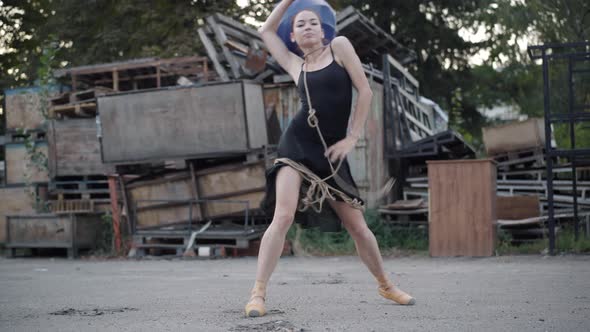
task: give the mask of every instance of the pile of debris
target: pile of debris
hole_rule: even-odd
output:
[[[496,162],[497,170],[496,188],[497,192],[496,216],[499,227],[507,232],[515,242],[534,240],[547,235],[548,231],[546,226],[548,205],[547,170],[546,166],[544,120],[540,118],[535,118],[520,122],[515,122],[499,126],[484,128],[483,133],[484,142],[488,156]],[[580,208],[578,215],[589,220],[590,196],[590,165],[578,166],[574,175],[570,164],[555,160],[556,164],[553,168],[553,180],[555,219],[572,219],[574,196],[577,196],[577,203]],[[408,186],[404,189],[403,198],[409,201],[419,199],[428,200],[428,178],[424,176],[407,177]],[[573,179],[576,179],[576,192],[573,191]]]
[[[38,135],[38,139],[47,141],[45,148],[49,157],[49,170],[39,178],[39,190],[55,215],[111,212],[115,236],[119,239],[119,232],[128,233],[133,239],[131,255],[154,253],[190,254],[194,248],[202,254],[217,255],[233,248],[251,252],[270,220],[258,209],[264,193],[264,171],[272,162],[274,145],[299,108],[297,86],[269,54],[257,32],[249,27],[220,14],[207,17],[198,34],[207,56],[165,59],[151,58],[63,69],[55,72],[68,89],[61,88],[52,95],[48,107],[51,120],[46,130],[37,125],[29,126],[28,135]],[[353,176],[370,207],[380,206],[386,200],[368,195],[379,191],[391,176],[398,178],[408,175],[391,170],[400,157],[423,163],[426,158],[463,158],[474,153],[458,135],[447,128],[448,117],[435,104],[420,96],[418,82],[404,66],[415,59],[415,54],[350,6],[338,14],[338,31],[349,38],[358,52],[375,97],[367,121],[367,129],[349,156]],[[414,202],[402,208],[425,210],[423,202]],[[6,106],[9,116],[28,112],[13,112]],[[41,123],[36,114],[32,113],[29,118]],[[33,247],[43,239],[38,239],[27,244]],[[7,173],[14,168],[7,162]]]
[[[49,108],[50,104],[45,105],[40,88],[5,90],[6,135],[4,137],[5,165],[4,184],[0,189],[0,242],[4,242],[11,256],[22,248],[40,249],[45,248],[65,248],[70,257],[75,257],[80,249],[90,249],[96,246],[101,223],[101,216],[110,209],[110,196],[105,174],[106,170],[101,163],[99,146],[96,131],[95,119],[78,119],[58,120],[54,117],[45,118],[41,110]],[[61,95],[63,86],[50,87],[49,95],[51,99]]]

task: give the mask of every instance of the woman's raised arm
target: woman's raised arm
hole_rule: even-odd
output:
[[[303,61],[300,57],[288,50],[288,49],[277,33],[280,22],[287,9],[295,0],[282,0],[271,13],[263,25],[258,30],[270,53],[277,61],[289,74],[294,80],[298,77],[300,68]]]

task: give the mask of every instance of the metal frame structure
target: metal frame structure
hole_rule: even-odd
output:
[[[576,158],[590,156],[590,148],[576,148],[575,133],[575,125],[580,122],[590,121],[590,105],[576,105],[574,93],[575,80],[574,75],[582,73],[590,74],[590,41],[573,43],[553,43],[529,47],[527,51],[531,60],[542,60],[544,92],[545,138],[545,153],[547,169],[547,186],[549,237],[549,251],[553,256],[555,247],[555,227],[553,173],[553,158],[560,157],[569,158],[572,171],[574,226],[575,238],[578,239],[579,227],[579,222],[577,192],[576,169],[578,165]],[[567,61],[567,83],[568,95],[567,112],[557,112],[551,109],[550,63],[555,60]],[[565,123],[569,125],[570,141],[570,149],[551,147],[552,124]],[[586,68],[578,69],[577,64],[586,63]]]
[[[383,114],[385,127],[384,126],[385,134],[384,154],[390,158],[400,157],[397,152],[407,146],[412,144],[414,140],[426,138],[433,135],[432,121],[426,108],[418,101],[419,97],[419,82],[398,62],[390,54],[384,54],[382,59],[383,70],[384,106]],[[398,146],[398,137],[401,146]]]

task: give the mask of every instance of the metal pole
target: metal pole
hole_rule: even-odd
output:
[[[192,233],[192,226],[193,212],[192,208],[193,204],[193,201],[191,200],[189,200],[189,234]]]
[[[575,141],[575,121],[573,113],[574,113],[574,101],[573,84],[574,84],[572,75],[572,55],[568,59],[568,95],[569,99],[568,108],[570,134],[571,152],[575,151],[576,146]],[[576,160],[575,155],[573,152],[571,155],[570,161],[572,165],[573,196],[574,210],[574,226],[575,240],[578,241],[578,231],[579,227],[578,218],[577,185]]]
[[[391,135],[384,135],[384,140],[385,154],[389,156],[394,155],[397,148],[396,143],[396,139],[395,120],[394,111],[392,108],[392,96],[390,74],[390,66],[387,54],[383,54],[383,77],[384,99],[384,107],[383,111],[384,127],[385,133],[389,133]],[[386,141],[391,137],[392,142]]]
[[[116,252],[120,254],[121,245],[120,222],[120,213],[118,205],[117,184],[116,179],[116,175],[108,175],[108,182],[110,197],[111,206],[112,214],[112,222],[114,241]]]
[[[247,200],[245,203],[246,208],[245,213],[245,228],[247,228],[249,215],[249,203]]]
[[[549,251],[550,255],[554,255],[555,241],[555,231],[553,185],[553,160],[552,162],[553,153],[551,145],[551,123],[550,100],[549,91],[548,58],[545,50],[543,49],[542,57],[543,77],[544,87],[543,85],[544,95],[545,133],[545,141],[546,139],[545,147],[547,170],[547,187],[548,213],[549,235]]]

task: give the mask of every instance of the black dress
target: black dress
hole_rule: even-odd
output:
[[[323,179],[331,175],[332,171],[328,159],[324,156],[325,150],[316,128],[311,127],[308,122],[309,108],[305,91],[303,65],[298,82],[298,90],[302,106],[281,136],[278,147],[278,157],[273,166],[266,171],[266,196],[262,207],[269,213],[273,213],[275,200],[275,185],[276,176],[280,168],[286,166],[302,166],[319,178]],[[352,101],[352,81],[347,71],[335,61],[331,44],[332,62],[327,66],[319,70],[307,72],[307,80],[310,96],[320,130],[328,147],[332,145],[346,137]],[[323,187],[328,191],[331,198],[341,201],[345,201],[355,208],[364,209],[364,202],[359,196],[359,192],[351,174],[348,161],[345,159],[335,176],[326,180]],[[302,185],[300,192],[299,211],[310,211],[308,207],[317,212],[328,206],[327,202],[318,202],[317,198],[321,194],[318,189],[309,178],[309,174],[302,174],[303,178]],[[309,194],[317,201],[313,204],[305,204],[305,198],[311,188],[314,192]],[[337,168],[338,162],[334,162],[332,167]]]

